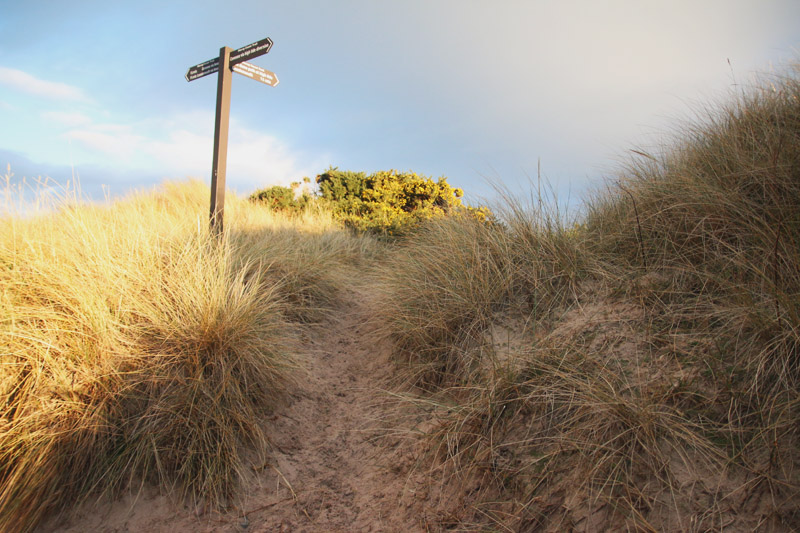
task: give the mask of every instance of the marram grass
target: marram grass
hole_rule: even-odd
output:
[[[235,493],[243,467],[242,449],[249,448],[264,453],[266,441],[258,420],[274,405],[301,366],[295,355],[297,325],[319,317],[334,300],[339,264],[357,257],[366,246],[337,227],[325,213],[307,213],[302,221],[287,221],[233,198],[229,201],[227,237],[220,242],[208,234],[205,221],[208,188],[195,184],[167,184],[160,192],[144,193],[104,206],[65,202],[53,206],[48,214],[27,218],[8,215],[0,232],[0,485],[0,531],[30,530],[45,513],[70,505],[89,494],[122,488],[137,480],[152,479],[184,496],[218,503]]]

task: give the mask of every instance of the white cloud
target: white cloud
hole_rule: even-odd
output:
[[[314,175],[324,164],[319,156],[310,160],[274,136],[248,128],[231,120],[227,159],[227,177],[229,186],[248,189],[274,184],[287,184],[308,175]],[[149,154],[165,173],[178,177],[189,175],[201,177],[211,175],[213,135],[210,127],[198,133],[185,128],[173,130],[162,139],[148,139],[141,144],[142,152]],[[206,122],[209,126],[213,124],[213,116],[208,116]]]
[[[238,127],[231,137],[228,156],[228,174],[233,182],[242,182],[255,187],[276,184],[282,184],[286,185],[293,181],[298,181],[305,176],[313,176],[322,169],[325,164],[320,157],[316,157],[311,160],[294,151],[287,145],[275,137],[242,127]]]
[[[0,67],[0,83],[26,93],[51,99],[59,100],[80,101],[87,101],[88,99],[83,90],[77,87],[63,83],[44,80],[37,78],[32,75],[20,70],[4,67]]]
[[[120,162],[118,158],[122,158],[126,164],[136,155],[137,150],[146,139],[140,135],[133,133],[130,127],[121,125],[93,124],[83,129],[73,129],[68,132],[69,138],[80,142],[89,148],[115,158],[115,163]]]
[[[70,127],[84,126],[92,123],[92,119],[86,115],[80,112],[58,111],[47,111],[41,113],[42,118],[48,121],[53,122]]]
[[[171,174],[180,173],[185,175],[200,176],[210,171],[211,161],[211,146],[212,140],[209,135],[200,134],[184,129],[177,129],[170,132],[165,138],[157,139],[150,139],[142,146],[143,150],[159,164],[163,172]]]
[[[94,159],[108,162],[109,155],[115,163],[123,163],[129,168],[137,168],[173,179],[182,179],[188,176],[204,178],[211,175],[214,117],[212,113],[197,112],[150,119],[132,124],[90,123],[68,131],[67,136],[94,154]],[[229,187],[242,191],[274,184],[288,184],[305,176],[312,176],[328,163],[319,157],[308,158],[274,136],[249,128],[231,118],[227,163],[227,181]]]

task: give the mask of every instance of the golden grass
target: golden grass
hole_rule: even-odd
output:
[[[493,310],[504,304],[510,289],[511,271],[502,248],[508,244],[497,237],[503,234],[473,217],[440,217],[429,221],[393,249],[382,263],[377,275],[377,285],[380,295],[379,321],[384,329],[384,334],[392,338],[399,352],[408,363],[414,383],[434,385],[461,381],[481,365],[483,334],[490,321]]]
[[[0,234],[0,403],[0,531],[28,530],[49,510],[62,508],[89,494],[121,488],[135,480],[153,479],[185,496],[217,503],[234,494],[241,477],[244,449],[266,450],[261,415],[275,405],[302,365],[296,356],[297,327],[323,316],[334,300],[342,265],[357,260],[370,246],[339,228],[326,213],[306,213],[300,220],[286,220],[232,197],[228,204],[228,232],[221,242],[210,236],[206,225],[207,186],[176,183],[105,206],[64,201],[52,206],[50,213],[33,217],[7,216]]]

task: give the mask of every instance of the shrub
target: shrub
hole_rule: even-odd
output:
[[[332,167],[317,177],[320,198],[332,207],[334,212],[347,226],[363,231],[387,234],[396,234],[406,231],[419,222],[449,213],[454,210],[462,208],[461,199],[463,191],[448,184],[446,178],[442,177],[437,180],[411,172],[381,171],[368,175],[363,172],[341,171]]]
[[[277,185],[268,188],[258,190],[250,195],[249,200],[260,203],[275,211],[287,213],[297,213],[301,211],[311,202],[311,196],[304,192],[299,197],[295,197],[294,189]]]

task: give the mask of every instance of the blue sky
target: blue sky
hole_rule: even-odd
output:
[[[580,197],[612,172],[630,147],[651,145],[698,109],[723,99],[734,83],[747,86],[756,71],[781,70],[800,50],[800,3],[795,0],[550,1],[390,0],[293,1],[92,1],[0,0],[0,167],[10,165],[16,179],[48,176],[62,184],[78,174],[85,194],[100,198],[103,185],[113,196],[187,175],[210,181],[216,76],[185,82],[187,68],[215,56],[223,44],[235,49],[268,36],[275,42],[270,53],[251,62],[277,73],[281,83],[274,88],[234,75],[228,162],[228,186],[241,194],[269,184],[284,184],[320,173],[331,165],[344,169],[371,171],[393,168],[448,178],[473,198],[492,195],[491,181],[520,191],[537,172],[537,162],[560,196]]]

